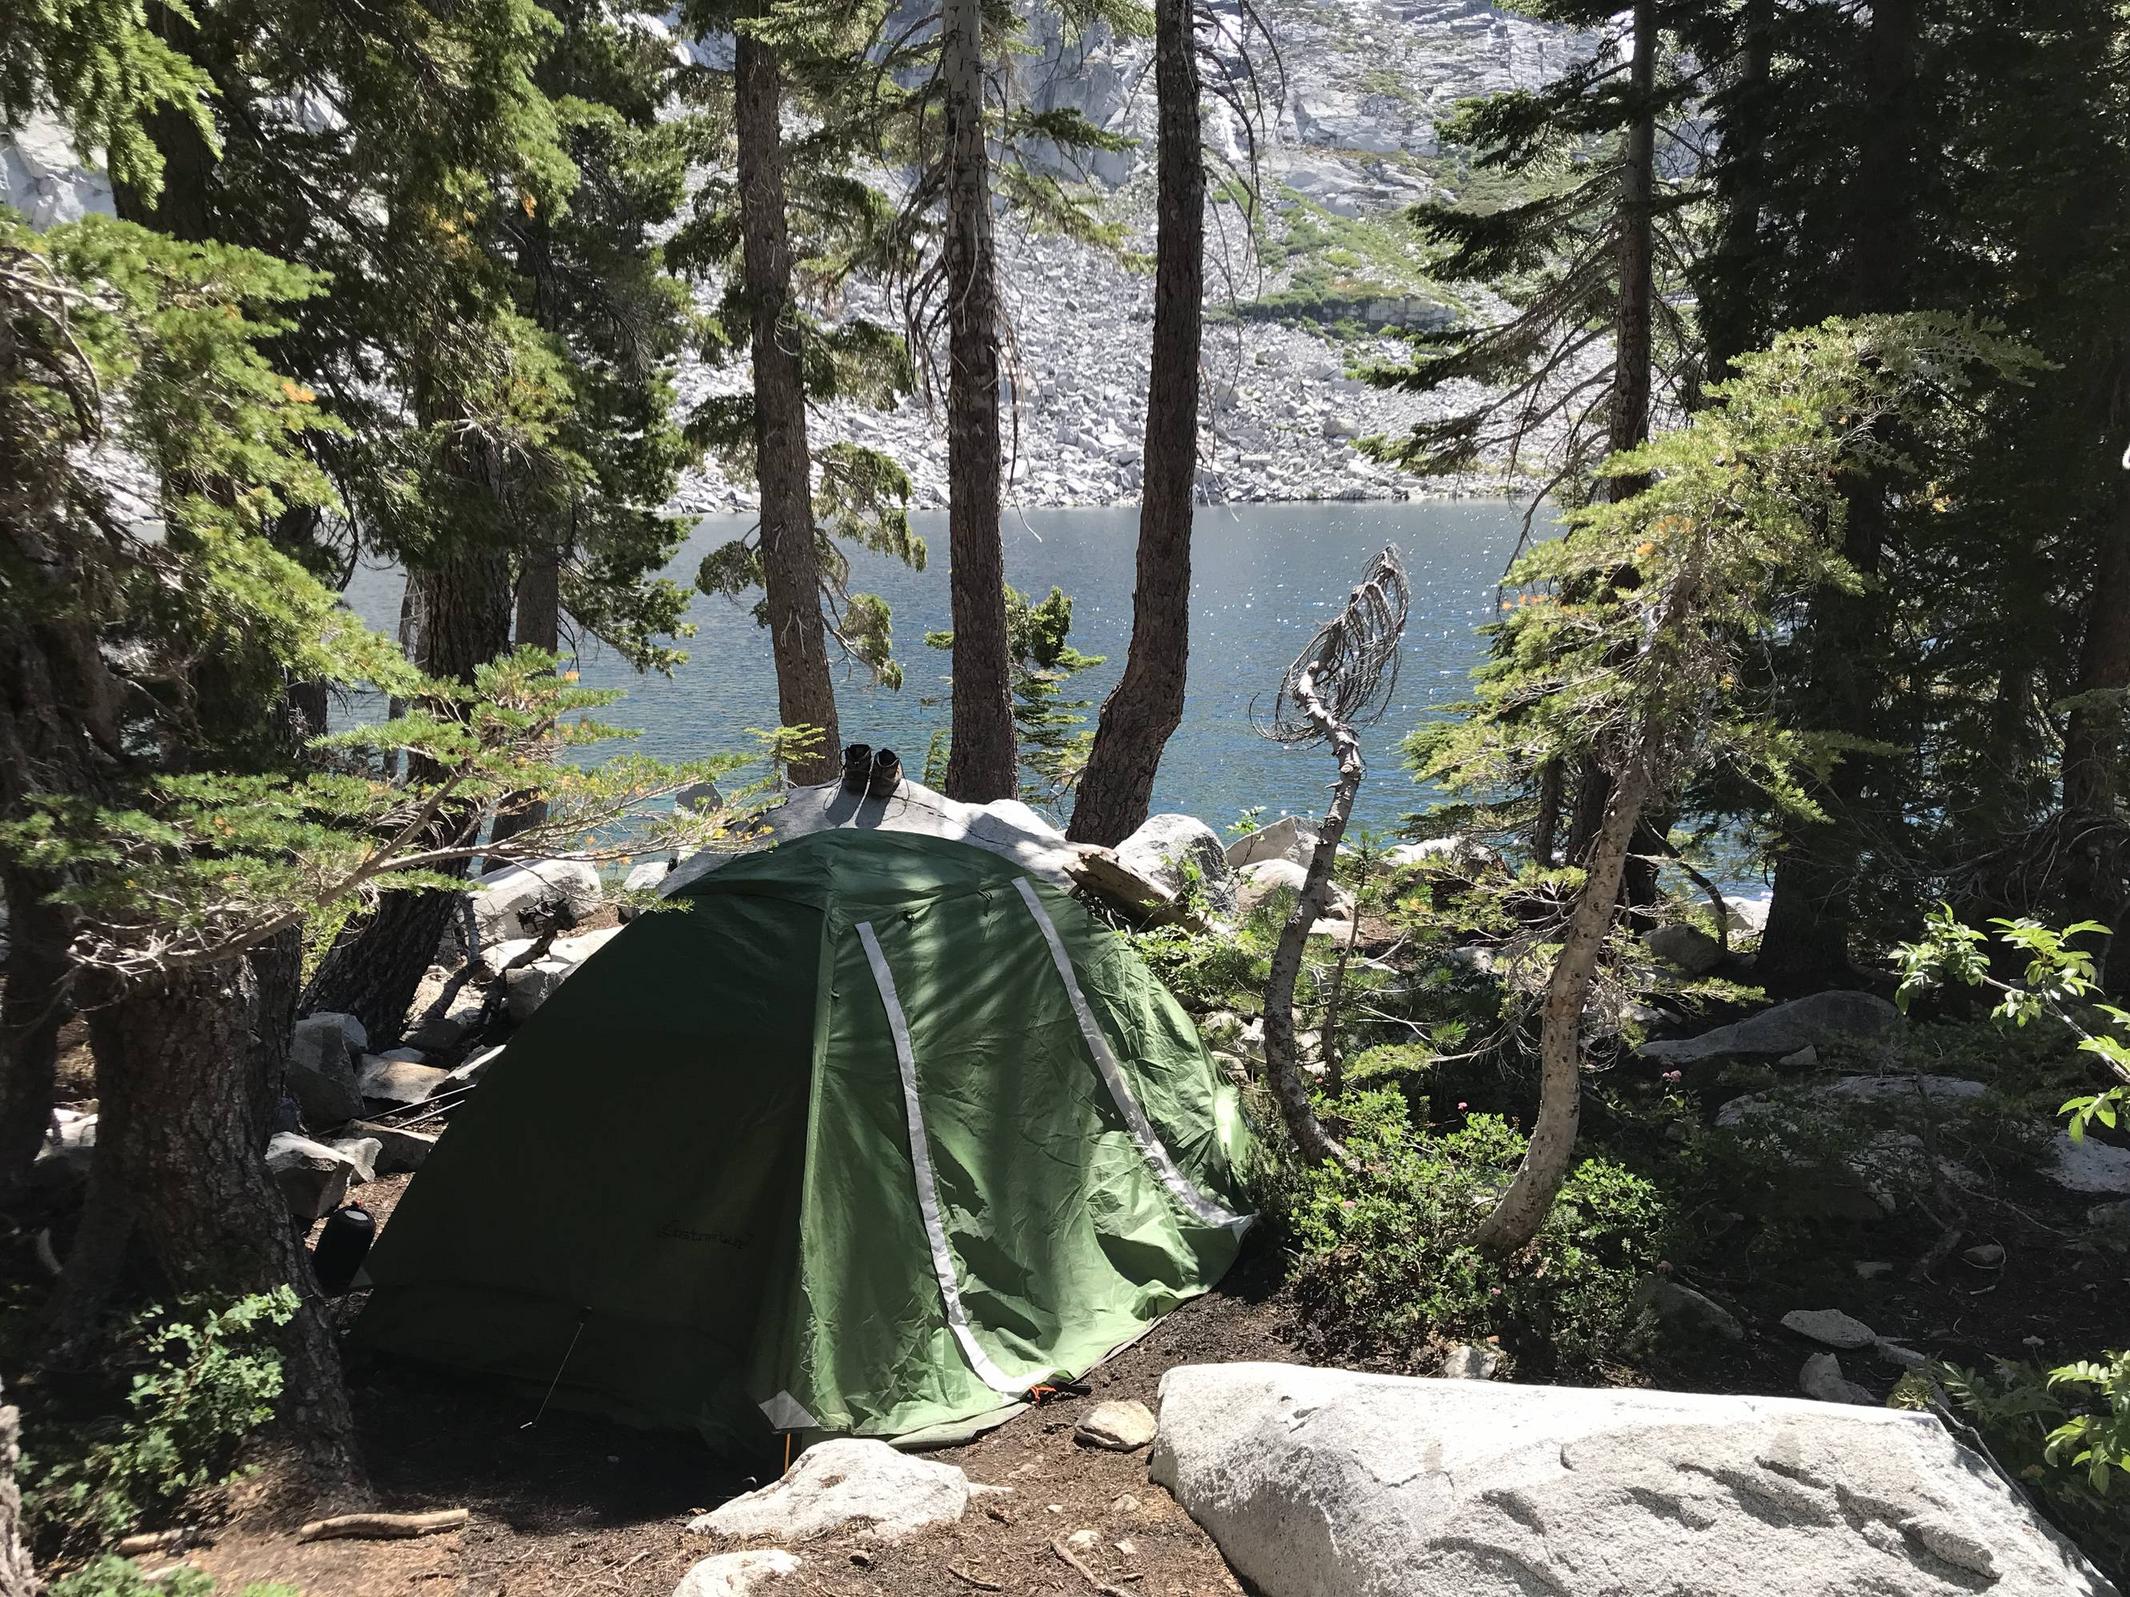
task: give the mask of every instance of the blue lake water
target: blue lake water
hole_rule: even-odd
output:
[[[1327,751],[1275,746],[1254,734],[1249,706],[1275,689],[1284,669],[1384,543],[1396,542],[1405,555],[1415,594],[1395,697],[1385,718],[1364,733],[1370,772],[1356,812],[1360,824],[1387,828],[1424,801],[1397,753],[1400,740],[1433,707],[1461,697],[1484,645],[1474,630],[1493,616],[1495,584],[1519,534],[1521,510],[1496,501],[1201,507],[1194,541],[1190,670],[1184,720],[1163,754],[1154,809],[1185,811],[1221,828],[1247,806],[1265,806],[1266,817],[1320,812],[1334,769]],[[669,678],[639,676],[596,642],[585,642],[578,663],[585,684],[625,694],[602,718],[639,731],[642,752],[674,759],[748,750],[745,729],[775,723],[774,673],[768,638],[745,607],[698,594],[688,661]],[[1073,696],[1090,699],[1089,726],[1122,665],[1130,630],[1137,522],[1136,506],[1009,514],[1004,532],[1007,581],[1039,597],[1056,584],[1074,597],[1072,644],[1107,661],[1073,679]],[[857,667],[840,672],[838,689],[843,739],[896,748],[916,773],[934,730],[945,724],[949,656],[923,645],[924,633],[949,627],[945,517],[938,513],[913,518],[932,555],[923,574],[864,552],[853,557],[852,588],[881,594],[892,607],[896,653],[907,673],[899,692],[874,685]],[[388,631],[396,627],[401,581],[396,570],[359,571],[348,597],[363,618]],[[704,552],[748,530],[751,517],[712,517],[700,523],[669,573],[687,587]]]

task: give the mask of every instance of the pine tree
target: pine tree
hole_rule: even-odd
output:
[[[1189,0],[1158,0],[1156,29],[1157,157],[1158,208],[1154,312],[1132,635],[1124,671],[1105,703],[1068,828],[1073,840],[1116,845],[1146,820],[1161,752],[1182,718],[1188,663],[1192,520],[1197,481],[1198,379],[1203,320],[1205,175],[1199,122],[1201,94],[1194,33],[1195,9]]]

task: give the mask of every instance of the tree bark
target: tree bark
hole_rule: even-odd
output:
[[[941,65],[947,161],[945,275],[949,330],[948,442],[950,593],[953,630],[950,745],[945,782],[948,796],[974,803],[1012,797],[1018,794],[1018,768],[1011,688],[1012,668],[1006,620],[1000,515],[1001,449],[995,260],[984,114],[984,67],[981,0],[943,0]]]
[[[516,612],[513,638],[517,648],[535,647],[553,655],[560,652],[560,556],[552,550],[533,549],[524,556],[516,590]],[[491,841],[498,843],[518,833],[546,823],[548,808],[544,800],[528,800],[521,796],[499,810],[490,826]]]
[[[21,1460],[19,1411],[11,1405],[0,1408],[0,1597],[35,1597],[42,1590],[23,1539],[21,1497],[17,1477]]]
[[[1615,319],[1615,367],[1608,421],[1608,450],[1614,454],[1640,447],[1649,438],[1653,370],[1654,224],[1656,115],[1655,75],[1659,44],[1655,0],[1634,0],[1632,28],[1634,56],[1629,83],[1633,116],[1626,132],[1622,160],[1617,247],[1618,294]],[[1646,478],[1611,478],[1609,497],[1616,502],[1632,497],[1646,485]]]
[[[2062,799],[2067,848],[2065,917],[2069,921],[2094,920],[2120,934],[2130,894],[2130,820],[2126,815],[2125,750],[2130,747],[2130,487],[2119,492],[2117,512],[2105,534],[2087,613],[2079,664],[2078,703],[2067,715],[2063,748]],[[2115,937],[2098,949],[2104,981]],[[2118,960],[2111,990],[2121,990],[2121,965]]]
[[[760,496],[760,547],[766,611],[776,669],[781,725],[818,727],[823,735],[813,752],[792,765],[792,778],[803,785],[834,780],[841,768],[838,715],[828,664],[822,613],[822,577],[812,509],[811,467],[798,321],[792,301],[792,250],[789,238],[781,118],[782,83],[775,50],[741,30],[735,44],[735,100],[744,278],[751,314],[756,473]]]
[[[1623,136],[1615,245],[1616,293],[1613,331],[1615,354],[1607,421],[1607,453],[1614,455],[1637,449],[1650,435],[1653,359],[1655,139],[1656,131],[1655,69],[1660,45],[1654,0],[1636,0],[1632,10],[1633,61],[1629,81],[1632,117]],[[1611,804],[1613,780],[1595,758],[1586,756],[1581,765],[1568,835],[1567,862],[1582,862],[1590,855]],[[1600,486],[1606,498],[1615,503],[1631,498],[1648,486],[1645,476],[1607,478]],[[1647,902],[1654,894],[1654,877],[1630,880],[1634,901]]]
[[[1266,1077],[1299,1153],[1311,1165],[1330,1159],[1347,1162],[1345,1147],[1329,1134],[1316,1115],[1299,1064],[1293,998],[1311,930],[1329,905],[1336,856],[1366,769],[1355,729],[1331,718],[1315,691],[1315,670],[1302,672],[1296,681],[1295,700],[1331,742],[1340,773],[1302,887],[1277,943],[1270,965],[1264,1011]]]
[[[18,1191],[38,1153],[51,1123],[60,1031],[72,1008],[66,989],[69,930],[66,912],[45,900],[61,884],[47,873],[10,869],[0,873],[8,915],[5,987],[0,993],[0,1196]]]
[[[1723,93],[1723,145],[1716,186],[1720,213],[1712,265],[1716,283],[1728,286],[1729,292],[1704,291],[1700,296],[1707,382],[1728,380],[1736,357],[1763,344],[1758,307],[1740,288],[1760,250],[1765,186],[1763,139],[1773,61],[1774,0],[1747,0],[1737,17],[1740,50],[1735,79]]]
[[[346,931],[324,959],[303,999],[304,1012],[348,1012],[362,1021],[374,1049],[386,1047],[398,1038],[422,976],[435,956],[454,909],[454,896],[443,892],[385,892],[373,912]],[[512,615],[512,592],[507,554],[498,549],[478,547],[457,551],[409,578],[417,586],[418,662],[431,676],[469,682],[478,667],[506,652]],[[474,818],[456,812],[439,823],[439,838],[465,832]],[[447,873],[464,874],[462,865]]]
[[[1653,786],[1647,756],[1641,754],[1614,787],[1589,860],[1585,883],[1570,916],[1562,947],[1550,976],[1542,1015],[1540,1105],[1525,1153],[1512,1184],[1474,1234],[1473,1244],[1495,1255],[1513,1254],[1535,1238],[1571,1168],[1580,1116],[1582,1018],[1617,908],[1630,844]]]
[[[261,1153],[268,1136],[256,1108],[264,1092],[256,1076],[260,1055],[250,1033],[260,998],[253,968],[243,960],[118,993],[92,1012],[104,1115],[118,1114],[122,1134],[98,1139],[98,1171],[130,1195],[136,1231],[171,1291],[228,1300],[293,1284],[302,1303],[279,1337],[285,1386],[281,1418],[316,1475],[314,1486],[329,1494],[360,1487],[362,1476],[337,1343],[327,1323],[303,1247]]]
[[[1192,523],[1195,496],[1203,290],[1204,177],[1200,123],[1200,92],[1191,0],[1158,0],[1156,51],[1159,197],[1154,315],[1132,637],[1124,671],[1104,705],[1067,834],[1072,840],[1114,846],[1146,820],[1161,753],[1182,718],[1188,661]]]
[[[1917,26],[1913,0],[1882,0],[1873,6],[1863,62],[1873,105],[1884,125],[1862,143],[1845,225],[1853,251],[1832,312],[1852,315],[1909,310],[1911,265],[1916,250],[1915,169],[1919,161],[1914,91]],[[1772,995],[1812,991],[1853,979],[1849,950],[1853,887],[1861,871],[1871,773],[1865,756],[1843,757],[1815,796],[1829,819],[1821,823],[1791,821],[1785,826],[1773,875],[1769,914],[1756,963],[1756,978]],[[1882,732],[1876,714],[1885,679],[1883,602],[1872,592],[1854,594],[1828,588],[1814,596],[1806,637],[1807,678],[1796,724],[1867,737]],[[1867,581],[1881,573],[1892,534],[1885,477],[1871,472],[1851,490],[1842,553]]]

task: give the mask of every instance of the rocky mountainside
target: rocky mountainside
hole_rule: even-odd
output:
[[[1589,45],[1585,39],[1472,0],[1208,0],[1206,133],[1209,156],[1230,171],[1211,199],[1200,486],[1208,501],[1383,499],[1477,485],[1418,481],[1367,461],[1354,440],[1403,430],[1429,401],[1376,391],[1346,375],[1356,362],[1398,350],[1384,334],[1402,325],[1434,325],[1476,308],[1430,282],[1399,212],[1423,196],[1479,193],[1491,179],[1437,139],[1437,122],[1460,98],[1545,82]],[[1022,507],[1116,503],[1136,499],[1152,311],[1152,277],[1090,247],[1026,232],[1010,214],[1000,221],[999,262],[1010,325],[1009,503]],[[1115,40],[1104,30],[1070,41],[1038,20],[1037,50],[1016,64],[1017,92],[1039,107],[1071,106],[1102,127],[1138,137],[1138,149],[1099,156],[1086,175],[1108,213],[1125,224],[1133,250],[1152,255],[1154,205],[1152,43]],[[0,141],[0,196],[42,226],[112,207],[108,182],[78,166],[60,130],[37,121]],[[945,504],[944,419],[915,397],[891,413],[838,404],[816,416],[815,443],[849,439],[889,450],[912,474],[918,507]],[[753,488],[710,465],[685,481],[673,508],[697,512],[753,509]],[[690,365],[679,375],[687,402],[745,385],[745,368]],[[729,66],[730,40],[675,41],[676,51],[713,65]],[[894,319],[880,291],[858,284],[847,297],[852,312]],[[673,20],[641,16],[642,26],[670,36]]]
[[[1465,158],[1437,141],[1436,123],[1460,98],[1545,82],[1587,46],[1584,39],[1471,0],[1214,0],[1208,91],[1227,73],[1256,124],[1255,138],[1234,105],[1208,95],[1207,146],[1238,181],[1218,184],[1209,219],[1209,310],[1201,455],[1201,492],[1211,501],[1382,499],[1475,486],[1412,479],[1366,460],[1353,440],[1409,426],[1424,402],[1375,390],[1346,376],[1353,362],[1397,350],[1382,334],[1397,325],[1438,323],[1472,309],[1428,281],[1398,212],[1430,194],[1462,194],[1475,179]],[[1012,322],[1009,502],[1022,507],[1116,503],[1136,499],[1152,311],[1151,277],[1070,240],[1030,235],[1004,217],[998,260]],[[1089,175],[1138,248],[1151,254],[1154,212],[1152,51],[1149,41],[1064,40],[1051,30],[1022,70],[1018,89],[1039,107],[1069,106],[1103,127],[1139,136],[1139,150],[1097,158]],[[944,420],[914,398],[892,413],[834,406],[816,419],[816,441],[849,439],[889,450],[911,471],[920,507],[945,503]],[[710,470],[690,479],[678,502],[700,511],[752,509],[752,488]],[[744,371],[687,369],[681,382],[689,399],[742,385]],[[1255,144],[1257,206],[1238,204]],[[879,315],[887,308],[860,290],[852,306]]]

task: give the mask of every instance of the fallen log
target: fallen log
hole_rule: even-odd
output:
[[[298,1539],[304,1541],[343,1538],[372,1539],[420,1537],[462,1527],[469,1520],[469,1510],[461,1508],[423,1513],[351,1513],[309,1522],[302,1526]]]

